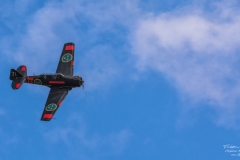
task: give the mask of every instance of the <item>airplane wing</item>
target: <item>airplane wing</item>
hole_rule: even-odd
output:
[[[59,63],[57,68],[56,73],[61,73],[65,75],[73,75],[74,61],[74,43],[71,42],[69,43],[64,44],[64,45],[61,56],[60,55]]]
[[[45,105],[45,106],[41,119],[43,121],[50,121],[57,110],[60,106],[62,102],[67,95],[68,93],[68,89],[66,88],[51,88],[49,93],[47,101]]]

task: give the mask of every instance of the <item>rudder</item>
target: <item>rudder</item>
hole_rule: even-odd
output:
[[[18,77],[24,77],[14,69],[11,69],[10,72],[10,80],[14,80]]]
[[[26,66],[22,65],[23,66],[20,66],[16,69],[18,70],[12,69],[10,71],[10,80],[12,80],[12,84],[11,85],[13,89],[17,89],[21,87],[21,86],[25,80],[27,75],[27,70]]]

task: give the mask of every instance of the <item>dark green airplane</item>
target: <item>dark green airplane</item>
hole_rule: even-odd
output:
[[[62,102],[67,95],[69,90],[73,88],[83,86],[84,82],[82,78],[82,77],[73,75],[74,63],[74,43],[66,43],[63,48],[58,65],[56,72],[57,73],[49,74],[43,74],[31,76],[27,76],[27,67],[23,65],[19,66],[16,71],[15,69],[10,69],[10,80],[12,80],[12,84],[11,85],[14,90],[19,89],[23,83],[35,84],[40,85],[46,86],[50,88],[50,90],[45,106],[41,119],[43,121],[50,121],[55,113],[62,103]]]

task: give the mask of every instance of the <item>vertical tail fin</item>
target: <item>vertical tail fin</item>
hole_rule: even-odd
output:
[[[22,83],[25,81],[27,74],[27,70],[26,66],[22,65],[23,66],[20,66],[16,69],[18,70],[12,69],[10,71],[10,80],[12,80],[12,85],[11,85],[13,89],[17,89],[21,87]]]

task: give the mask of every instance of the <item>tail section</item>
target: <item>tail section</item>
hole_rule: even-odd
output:
[[[10,80],[12,80],[12,85],[11,85],[13,89],[19,89],[25,80],[27,75],[27,70],[26,66],[22,65],[23,66],[20,66],[16,69],[18,70],[12,69],[10,71]]]

